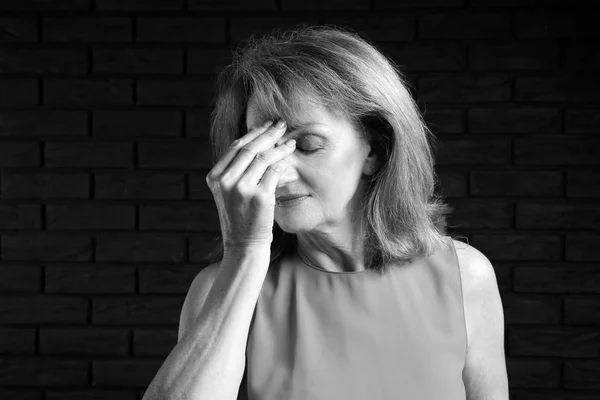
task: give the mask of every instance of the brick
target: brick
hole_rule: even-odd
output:
[[[40,354],[48,355],[127,355],[129,350],[128,339],[129,335],[128,331],[124,329],[119,330],[111,329],[86,327],[84,328],[40,328]]]
[[[539,203],[529,202],[531,203],[520,203],[516,204],[516,228],[521,229],[600,229],[600,206],[589,204],[573,204]]]
[[[31,137],[35,138],[40,137],[84,137],[88,135],[87,122],[87,116],[85,111],[43,110],[2,110],[0,113],[0,137],[16,137],[20,138]]]
[[[477,75],[454,74],[450,75],[424,75],[419,78],[419,100],[426,102],[447,102],[451,103],[464,102],[483,102],[506,101],[510,98],[511,77],[507,75]]]
[[[221,241],[219,227],[210,229],[212,230],[203,234],[198,234],[190,237],[189,246],[190,262],[199,263],[206,263],[208,260],[208,254],[214,250]]]
[[[101,16],[79,15],[75,18],[71,16],[63,17],[42,17],[42,40],[48,42],[118,42],[131,41],[133,31],[131,18],[127,16]]]
[[[14,230],[37,229],[41,229],[41,206],[32,204],[0,204],[0,229],[5,230]]]
[[[211,191],[206,182],[206,177],[209,173],[209,169],[198,174],[189,174],[189,199],[197,199],[208,200],[209,203],[214,201],[214,197]],[[213,210],[216,211],[216,208]]]
[[[417,89],[417,85],[420,74],[418,73],[406,72],[402,72],[403,76],[402,77],[402,82],[405,87],[409,92],[411,96],[418,102],[419,102]],[[422,109],[421,104],[419,103],[419,109]]]
[[[95,325],[99,324],[106,325],[132,325],[153,324],[170,325],[179,323],[179,317],[184,300],[184,296],[180,296],[157,297],[143,296],[112,298],[94,298],[92,301],[92,323]]]
[[[473,107],[468,110],[468,122],[469,132],[494,133],[548,133],[559,132],[561,129],[562,120],[560,110],[556,109],[529,108],[525,107],[507,109],[505,108],[481,108]]]
[[[467,184],[466,173],[462,170],[439,169],[437,173],[439,182],[439,189],[435,192],[448,198],[455,197],[462,197],[466,196],[467,190]]]
[[[180,112],[174,111],[164,111],[130,110],[108,111],[97,110],[93,112],[92,125],[93,137],[175,137],[182,136],[182,116]]]
[[[429,13],[421,15],[419,22],[419,38],[465,39],[505,38],[510,36],[511,32],[511,21],[509,16],[503,13],[492,13],[474,12],[464,13],[449,12],[447,13]]]
[[[428,108],[423,112],[423,116],[430,130],[436,135],[439,133],[459,133],[463,132],[465,128],[464,119],[464,113],[462,109],[439,108]]]
[[[0,79],[0,93],[3,93],[0,97],[0,106],[31,105],[36,105],[39,103],[38,88],[38,83],[35,79],[17,78],[12,78],[10,79]]]
[[[392,59],[403,70],[413,71],[460,70],[466,68],[466,50],[464,45],[453,43],[424,43],[420,42],[416,43],[406,43],[382,44],[378,47],[387,57]]]
[[[35,338],[36,334],[35,329],[9,328],[0,328],[0,354],[5,355],[9,354],[14,355],[18,354],[23,355],[27,354],[30,355],[34,354],[36,349]]]
[[[141,231],[150,230],[155,230],[166,231],[170,230],[183,231],[196,231],[205,229],[207,224],[219,224],[218,216],[216,215],[202,203],[188,204],[178,203],[162,205],[141,205],[139,213],[139,228]]]
[[[169,355],[169,354],[177,344],[178,333],[178,329],[171,329],[167,330],[134,330],[133,348],[134,348],[133,352],[135,355],[154,356],[160,356],[165,357]]]
[[[188,0],[188,10],[193,11],[225,11],[260,10],[264,11],[269,10],[276,10],[277,8],[276,0],[255,0],[250,2],[237,0]]]
[[[187,42],[210,43],[219,43],[225,41],[225,19],[214,17],[179,17],[175,18],[165,17],[137,17],[137,25],[136,40],[141,41],[164,42]]]
[[[29,390],[17,389],[12,390],[10,389],[0,389],[0,398],[4,399],[17,400],[41,400],[43,399],[42,395],[42,391]]]
[[[9,17],[0,17],[0,43],[5,42],[9,43],[18,42],[36,42],[38,38],[37,20],[35,16],[30,17],[20,16]]]
[[[167,293],[186,294],[190,288],[191,283],[195,277],[203,268],[196,266],[165,265],[160,267],[150,266],[143,266],[139,267],[139,293]]]
[[[46,144],[45,153],[45,165],[49,167],[102,167],[129,168],[133,166],[132,152],[132,143],[120,142],[101,142],[92,140],[85,142],[52,142]]]
[[[148,48],[118,47],[110,46],[112,47],[95,47],[93,55],[93,71],[100,73],[150,74],[171,74],[183,72],[183,50],[174,48],[164,48],[152,47]]]
[[[133,230],[135,227],[135,205],[107,204],[98,204],[93,203],[89,204],[46,205],[46,230]]]
[[[525,44],[517,42],[511,42],[500,44],[472,44],[469,51],[469,64],[473,69],[488,70],[532,70],[555,69],[559,67],[559,50],[557,46],[545,44]]]
[[[512,327],[508,336],[508,352],[513,356],[565,357],[570,358],[594,358],[600,349],[600,332],[596,329],[560,327],[520,328]]]
[[[596,296],[585,296],[567,296],[564,300],[564,306],[565,314],[564,323],[571,325],[582,325],[591,326],[593,325],[600,326],[600,299]],[[585,287],[589,287],[591,286],[594,293],[600,293],[600,271],[596,271],[595,275],[590,278],[596,280],[590,284],[586,284]]]
[[[14,265],[0,265],[0,293],[23,292],[39,292],[41,287],[41,272],[40,267],[36,266]]]
[[[574,264],[567,267],[545,267],[524,266],[515,268],[514,273],[514,290],[520,292],[557,293],[600,293],[600,269],[595,267],[587,267]]]
[[[566,53],[564,61],[566,68],[570,70],[581,71],[596,71],[600,70],[600,52],[597,46],[590,44],[570,44],[566,49]]]
[[[54,386],[58,387],[63,386],[85,386],[88,381],[88,366],[89,362],[86,360],[64,360],[49,358],[36,357],[34,358],[5,358],[0,361],[0,385],[7,386],[24,386],[41,387]]]
[[[564,367],[564,387],[568,389],[600,390],[600,360],[566,360]]]
[[[120,172],[116,173],[97,173],[95,179],[95,198],[102,199],[184,199],[185,191],[185,178],[183,174],[171,173],[145,172]]]
[[[401,15],[389,13],[371,13],[351,14],[343,14],[337,13],[324,17],[324,24],[331,24],[343,27],[349,27],[371,42],[382,42],[405,41],[414,39],[416,34],[415,21],[412,16]]]
[[[3,234],[1,244],[1,252],[3,260],[28,261],[74,261],[78,262],[91,260],[91,249],[92,241],[90,237],[85,235],[67,234],[58,234],[54,232],[39,232],[41,233],[17,234]]]
[[[29,12],[36,11],[73,11],[90,10],[90,0],[72,0],[50,1],[28,0],[3,0],[0,4],[0,11],[25,11]]]
[[[167,2],[160,0],[95,0],[95,4],[96,10],[127,11],[180,11],[185,9],[184,2],[186,0],[171,0]]]
[[[593,12],[588,14],[584,13],[571,14],[563,9],[560,13],[521,11],[516,15],[515,26],[517,39],[536,38],[560,38],[571,39],[579,37],[599,37],[599,32],[596,28],[597,21],[593,16]]]
[[[506,293],[502,295],[502,302],[506,324],[561,324],[561,319],[562,305],[561,300],[558,296],[538,295],[529,295],[510,293]]]
[[[122,266],[114,266],[95,265],[60,266],[54,265],[45,267],[45,293],[131,293],[135,292],[136,280],[135,268],[130,268]]]
[[[230,39],[232,44],[247,40],[251,35],[257,37],[271,32],[275,30],[285,30],[289,28],[306,25],[314,25],[319,24],[319,18],[312,16],[287,16],[283,17],[279,16],[251,17],[240,17],[232,16],[230,24]]]
[[[514,164],[523,165],[600,165],[600,160],[597,154],[600,154],[600,140],[578,140],[570,138],[566,139],[558,138],[537,138],[533,139],[515,139],[514,148]]]
[[[562,5],[562,0],[469,0],[469,4],[473,6],[492,6],[503,7],[526,6],[531,6],[538,5],[543,6],[558,6]]]
[[[181,237],[167,236],[153,234],[152,236],[141,234],[125,235],[127,234],[116,234],[106,235],[98,234],[96,244],[96,261],[105,262],[183,262],[185,255],[185,238]]]
[[[89,178],[88,174],[70,173],[34,172],[30,173],[6,172],[2,174],[0,181],[0,196],[5,199],[18,198],[34,198],[38,199],[51,198],[84,198],[89,196]]]
[[[507,360],[508,381],[510,382],[511,387],[526,388],[545,388],[547,389],[560,387],[561,373],[561,365],[558,361],[539,359],[541,360],[525,359],[518,359],[514,358]]]
[[[300,2],[293,0],[281,0],[281,9],[285,11],[292,10],[369,10],[371,7],[371,0],[312,0]]]
[[[512,291],[512,266],[508,263],[498,262],[494,261],[494,269],[498,286],[499,291],[502,295],[505,293]]]
[[[196,48],[187,48],[187,65],[186,70],[188,74],[205,74],[216,75],[221,72],[224,68],[232,62],[232,52],[228,49],[218,49]]]
[[[534,102],[595,102],[600,101],[600,96],[597,91],[600,91],[600,83],[595,79],[587,79],[583,77],[517,77],[515,81],[515,98],[517,101]]]
[[[0,73],[8,74],[13,73],[54,74],[83,74],[87,73],[88,69],[87,55],[85,49],[66,49],[44,48],[3,48],[0,54]]]
[[[64,390],[45,390],[45,400],[99,400],[103,399],[118,400],[138,400],[134,391],[119,390],[102,388],[100,389],[96,389],[86,390],[82,389],[78,390],[69,389],[68,391]]]
[[[185,114],[186,126],[185,130],[188,137],[202,137],[208,142],[209,135],[210,131],[210,115],[213,110],[209,107],[197,107],[192,110],[186,110]]]
[[[160,79],[142,78],[138,79],[137,92],[137,105],[161,105],[184,106],[209,106],[215,94],[214,80],[212,78],[185,77],[181,78],[164,78]]]
[[[525,393],[519,393],[517,400],[598,400],[598,393],[587,393],[574,392],[562,390],[554,390],[551,392],[546,390],[537,392],[535,391],[528,391]]]
[[[449,203],[454,209],[450,218],[452,225],[456,225],[466,229],[487,228],[508,228],[512,226],[512,203],[505,200],[492,200],[486,199],[482,200],[476,199],[449,199]]]
[[[400,2],[393,0],[374,0],[374,9],[394,9],[417,8],[428,8],[433,7],[437,8],[450,7],[461,7],[463,2],[462,0],[404,0]]]
[[[487,256],[490,260],[508,260],[531,261],[554,261],[562,259],[563,247],[561,237],[557,235],[535,233],[530,235],[526,234],[522,234],[503,233],[501,234],[477,234],[471,235],[470,241],[472,245]]]
[[[133,104],[133,85],[131,79],[102,78],[48,78],[43,81],[44,93],[44,104],[49,105],[64,105],[80,107],[85,106],[118,105],[129,105]]]
[[[51,355],[127,355],[129,348],[129,332],[125,329],[120,330],[97,328],[44,328],[40,329],[40,354]]]
[[[509,153],[510,145],[508,141],[504,139],[489,139],[451,140],[444,138],[436,143],[437,147],[434,151],[437,165],[444,165],[448,164],[457,165],[498,164],[506,164],[510,161],[508,157]]]
[[[566,247],[565,259],[569,261],[580,261],[587,262],[600,261],[600,254],[597,250],[600,246],[600,238],[598,235],[572,234],[567,234],[565,243]]]
[[[589,170],[584,170],[582,171],[567,171],[567,175],[566,184],[567,188],[566,192],[568,197],[582,198],[589,197],[597,198],[600,197],[600,172]]]
[[[147,388],[154,378],[161,366],[164,360],[143,359],[125,359],[121,360],[92,360],[92,378],[91,385],[94,387],[108,386],[121,387],[142,387]]]
[[[531,171],[497,170],[475,170],[470,172],[470,194],[476,196],[550,196],[555,197],[562,196],[563,190],[563,174],[558,171]]]
[[[600,112],[595,108],[593,109],[570,109],[566,111],[566,132],[571,133],[583,133],[600,134]]]
[[[17,296],[0,298],[0,323],[9,324],[31,324],[64,323],[81,324],[86,322],[87,310],[87,300],[82,298],[78,298],[50,295],[41,295],[33,297],[32,295]]]
[[[22,141],[16,142],[17,141],[10,142],[2,141],[0,148],[0,167],[32,167],[39,166],[40,162],[40,148],[39,143]]]
[[[210,150],[207,144],[192,141],[181,140],[177,142],[142,142],[138,143],[138,164],[140,168],[209,168],[209,158]]]

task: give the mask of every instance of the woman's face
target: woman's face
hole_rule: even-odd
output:
[[[281,229],[289,233],[306,232],[316,230],[324,232],[331,232],[328,228],[346,228],[348,223],[353,223],[352,215],[356,217],[364,194],[364,181],[360,180],[365,162],[370,152],[370,146],[360,139],[359,133],[353,128],[348,120],[332,114],[323,108],[305,102],[301,110],[301,126],[293,126],[288,120],[288,129],[277,145],[281,145],[290,138],[296,139],[296,149],[286,160],[290,166],[282,175],[275,193],[276,197],[285,194],[295,194],[310,195],[307,199],[297,205],[285,207],[276,204],[274,217]],[[259,126],[264,122],[251,97],[248,104],[246,124],[249,129]]]

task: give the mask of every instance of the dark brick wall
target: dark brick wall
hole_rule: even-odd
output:
[[[205,256],[219,227],[218,213],[204,179],[211,167],[207,131],[215,75],[229,61],[231,47],[252,33],[300,23],[328,23],[355,27],[397,62],[408,75],[429,125],[438,138],[437,171],[442,182],[439,190],[456,209],[450,221],[455,235],[463,235],[494,263],[505,310],[507,363],[512,400],[600,399],[600,170],[600,50],[596,18],[584,1],[552,0],[363,0],[336,1],[66,0],[61,1],[1,0],[0,11],[0,398],[19,400],[139,399],[176,342],[178,319],[184,297],[195,274],[206,265]]]

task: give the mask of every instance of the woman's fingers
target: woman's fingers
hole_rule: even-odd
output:
[[[290,145],[284,145],[270,149],[264,152],[258,153],[245,172],[246,183],[250,185],[256,185],[260,180],[262,185],[264,179],[270,179],[274,175],[279,176],[287,168],[285,162],[281,161],[295,151],[295,140],[290,140]]]
[[[237,155],[231,163],[228,169],[224,172],[223,176],[227,175],[227,180],[231,179],[236,180],[243,174],[256,157],[262,160],[267,160],[267,153],[269,150],[274,148],[276,142],[285,134],[286,127],[284,123],[282,128],[276,125],[270,128],[265,132],[261,134],[238,150]]]
[[[272,121],[268,121],[261,126],[251,130],[245,135],[231,144],[228,150],[214,166],[209,173],[206,180],[212,179],[216,179],[223,174],[223,173],[229,166],[232,161],[237,155],[240,149],[245,145],[263,133],[272,125]]]

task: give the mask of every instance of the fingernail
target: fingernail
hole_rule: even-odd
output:
[[[284,127],[286,123],[285,121],[280,119],[275,125],[276,128],[282,128]]]

